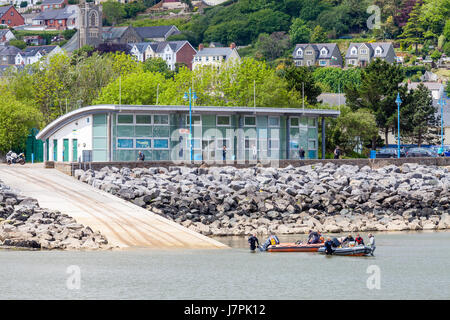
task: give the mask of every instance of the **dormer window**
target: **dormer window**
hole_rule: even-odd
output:
[[[297,56],[303,56],[303,52],[301,48],[300,47],[297,51]]]
[[[323,55],[327,55],[328,53],[328,51],[325,47],[321,49],[320,54]]]
[[[382,48],[381,47],[377,47],[375,50],[375,54],[377,55],[381,55],[382,51]]]
[[[356,47],[353,47],[351,50],[351,55],[356,55],[357,54],[357,50]]]

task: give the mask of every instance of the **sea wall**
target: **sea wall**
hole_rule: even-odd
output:
[[[51,249],[84,249],[88,250],[105,249],[111,249],[106,238],[98,232],[94,232],[91,228],[79,224],[71,217],[58,211],[53,211],[46,209],[40,208],[37,200],[14,192],[7,186],[0,181],[0,247],[16,248]]]
[[[419,165],[414,163],[405,163],[400,166],[390,165],[376,169],[368,166],[340,165],[330,162],[297,167],[267,168],[261,166],[239,169],[232,167],[187,167],[119,168],[106,166],[99,170],[74,170],[74,176],[81,181],[139,205],[205,235],[247,235],[254,232],[258,234],[287,234],[306,233],[311,229],[330,233],[364,231],[432,230],[450,228],[450,172],[444,167]]]

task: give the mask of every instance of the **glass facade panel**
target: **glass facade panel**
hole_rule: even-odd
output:
[[[217,125],[229,126],[231,123],[231,117],[229,116],[217,116]]]
[[[167,149],[169,148],[169,144],[168,139],[154,139],[153,142],[153,148],[156,149]]]
[[[152,127],[150,126],[136,126],[135,129],[135,136],[138,137],[151,137],[152,135]]]
[[[244,126],[255,126],[256,124],[256,117],[252,116],[245,116],[244,119]]]
[[[133,122],[133,115],[129,114],[131,115],[126,114],[128,115],[117,115],[117,118],[118,124],[132,124]]]
[[[132,126],[124,125],[119,125],[121,126],[117,126],[117,130],[119,138],[120,137],[133,137],[134,135],[134,128],[136,127]]]
[[[269,117],[268,122],[269,122],[269,126],[272,127],[279,127],[280,123],[280,118],[278,117]]]
[[[297,118],[290,118],[290,126],[293,127],[298,127],[299,125],[299,119]]]
[[[120,137],[117,141],[117,144],[118,148],[122,149],[127,148],[125,149],[129,149],[133,148],[133,139],[120,139]]]
[[[136,148],[139,149],[150,149],[151,147],[151,139],[136,139]]]
[[[153,129],[153,137],[169,137],[170,128],[167,126],[154,126]]]
[[[116,153],[117,161],[136,161],[137,159],[137,152],[139,151],[133,150],[117,150]]]
[[[136,124],[151,124],[151,115],[136,115]]]
[[[167,115],[154,115],[154,124],[158,124],[165,125],[169,124],[169,116]]]
[[[167,150],[154,150],[153,153],[153,159],[151,160],[169,160],[169,151]]]
[[[107,149],[107,139],[103,138],[98,138],[94,137],[93,140],[93,149]]]

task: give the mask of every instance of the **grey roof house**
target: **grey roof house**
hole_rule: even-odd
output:
[[[14,46],[4,45],[6,46],[0,46],[0,65],[14,65],[15,63],[15,58],[17,54],[17,53],[21,52],[21,50]]]
[[[374,43],[350,43],[350,44],[345,57],[346,62],[346,66],[355,66],[364,67],[371,63],[375,59],[379,58],[393,64],[396,60],[396,55],[392,43],[386,42],[376,42]]]
[[[220,66],[223,62],[236,61],[240,61],[240,57],[237,51],[235,44],[231,43],[229,47],[221,47],[205,48],[201,43],[197,52],[195,55],[194,54],[192,68],[195,69],[200,66],[211,65]]]
[[[297,44],[294,50],[293,55],[293,59],[296,66],[304,66],[343,67],[343,59],[340,51],[338,47],[335,43],[313,43],[311,44]]]
[[[151,40],[156,41],[166,41],[169,36],[181,33],[177,27],[173,25],[168,25],[170,26],[162,26],[140,27],[136,27],[134,28],[141,38],[145,41]]]
[[[118,44],[137,43],[142,42],[142,39],[133,27],[129,26],[124,27],[103,27],[102,36],[103,42],[111,44]]]

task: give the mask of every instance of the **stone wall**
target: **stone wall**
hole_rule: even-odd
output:
[[[250,161],[228,161],[225,163],[221,161],[194,161],[193,163],[181,161],[155,161],[133,162],[100,162],[78,163],[67,163],[46,161],[45,168],[54,168],[67,174],[72,176],[76,169],[89,170],[87,169],[98,170],[106,166],[121,168],[125,167],[130,168],[142,168],[163,167],[168,168],[174,166],[198,167],[202,165],[208,167],[215,166],[213,167],[233,166],[237,168],[245,168],[254,167],[257,163]],[[352,165],[361,168],[365,166],[375,169],[391,165],[401,166],[406,163],[415,163],[428,166],[450,166],[450,157],[439,157],[435,158],[427,157],[426,158],[374,159],[334,159],[288,160],[279,160],[272,162],[262,162],[259,166],[266,167],[285,168],[291,165],[295,167],[300,167],[306,165],[323,164],[331,163],[337,165]]]

